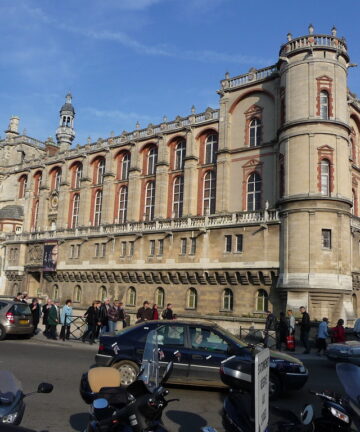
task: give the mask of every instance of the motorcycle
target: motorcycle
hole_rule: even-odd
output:
[[[53,389],[53,385],[48,383],[43,383],[39,384],[37,391],[26,394],[23,393],[22,387],[20,382],[10,371],[0,370],[0,430],[2,430],[4,424],[19,425],[21,422],[24,414],[25,408],[24,398],[36,393],[50,393]]]
[[[161,420],[163,411],[168,403],[176,400],[165,400],[169,392],[163,386],[171,374],[173,366],[173,362],[168,363],[161,380],[159,376],[159,358],[162,354],[157,329],[149,332],[145,346],[141,368],[137,379],[126,388],[118,387],[102,387],[94,397],[90,411],[90,421],[85,432],[142,432],[146,431],[159,432],[166,432]],[[101,368],[95,368],[93,373],[96,374],[96,369],[103,369]]]

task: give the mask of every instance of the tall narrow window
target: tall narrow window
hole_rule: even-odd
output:
[[[55,174],[54,185],[54,189],[57,191],[61,190],[60,189],[61,182],[61,178],[62,172],[60,168],[56,170]]]
[[[266,291],[262,289],[261,289],[257,291],[256,300],[256,310],[259,312],[266,312],[268,309],[268,295]]]
[[[128,180],[129,175],[130,161],[130,155],[127,153],[125,153],[122,159],[121,164],[121,180]]]
[[[224,288],[222,299],[222,306],[223,310],[228,311],[232,311],[233,309],[233,293],[231,289],[227,288],[225,290]]]
[[[155,240],[150,240],[149,243],[149,256],[154,256],[155,254]]]
[[[159,287],[160,288],[157,288],[155,296],[155,301],[158,306],[158,307],[163,308],[165,303],[165,293],[163,288]]]
[[[240,253],[243,252],[243,236],[242,234],[238,234],[237,236],[236,234],[236,252]]]
[[[231,253],[232,251],[232,235],[225,235],[225,252],[227,253]]]
[[[19,198],[23,198],[25,197],[25,193],[27,186],[27,181],[28,177],[25,175],[23,175],[19,180],[19,192],[18,196]]]
[[[204,175],[203,186],[203,214],[205,215],[214,214],[215,212],[216,189],[216,179],[214,171],[209,171]]]
[[[250,211],[255,211],[260,209],[261,207],[261,193],[262,183],[261,178],[259,174],[255,172],[250,175],[248,179],[247,190],[247,210]]]
[[[81,302],[81,296],[82,292],[81,291],[81,287],[77,285],[76,287],[75,285],[74,294],[74,298],[75,302]]]
[[[95,195],[94,212],[94,216],[93,221],[94,226],[96,226],[100,225],[101,221],[102,211],[102,191],[100,190],[98,190]]]
[[[127,207],[128,191],[128,187],[124,186],[120,188],[119,193],[119,203],[118,218],[118,222],[121,223],[125,223],[127,218]]]
[[[184,178],[183,176],[179,176],[175,178],[173,188],[173,217],[177,218],[182,217],[183,213],[183,204],[184,182]]]
[[[196,309],[197,305],[197,293],[196,289],[192,288],[189,288],[188,292],[187,290],[187,294],[186,305],[188,309]]]
[[[186,152],[186,144],[185,140],[182,140],[178,142],[178,143],[175,150],[175,168],[176,170],[180,170],[184,169],[184,165]]]
[[[332,247],[331,230],[329,229],[322,229],[322,248],[325,249],[331,249]]]
[[[258,118],[254,118],[250,121],[249,126],[249,141],[250,147],[253,147],[258,146],[261,144],[261,140],[262,126],[261,122]]]
[[[39,205],[39,201],[37,200],[34,205],[33,210],[33,215],[32,219],[33,221],[32,226],[32,230],[36,230],[37,228],[38,221]]]
[[[155,203],[155,182],[152,181],[147,183],[146,187],[145,202],[145,220],[148,221],[152,221],[154,217]]]
[[[34,194],[35,196],[39,195],[42,179],[42,174],[43,173],[39,172],[35,174],[34,179]]]
[[[216,162],[216,155],[218,148],[218,138],[216,134],[211,134],[206,138],[205,145],[205,164],[211,164]]]
[[[186,255],[187,251],[187,238],[181,238],[180,249],[181,255]]]
[[[103,184],[104,180],[105,166],[105,161],[104,159],[100,159],[98,162],[97,166],[96,177],[96,184]]]
[[[195,255],[196,253],[196,237],[192,237],[190,240],[191,244],[190,242],[190,253],[191,255]]]
[[[99,297],[102,302],[107,298],[107,290],[105,286],[101,286],[103,287],[100,287],[99,293]]]
[[[73,187],[77,189],[79,189],[81,184],[82,175],[83,167],[81,163],[80,162],[77,166],[76,164],[74,175],[74,180]]]
[[[152,175],[155,174],[158,152],[156,147],[152,147],[148,152],[147,159],[147,173],[148,175]]]
[[[329,185],[330,181],[330,164],[328,160],[324,158],[321,162],[321,194],[324,195],[329,195],[329,191],[330,189]]]
[[[136,291],[134,287],[129,287],[128,291],[127,292],[127,305],[130,306],[135,306],[136,304]]]
[[[321,119],[328,119],[329,115],[329,99],[328,92],[326,91],[321,91],[320,94],[320,115]]]
[[[71,228],[75,228],[78,226],[78,222],[80,205],[80,196],[79,194],[75,194],[73,197],[72,202],[72,209],[71,224]]]

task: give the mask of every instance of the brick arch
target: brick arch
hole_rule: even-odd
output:
[[[156,142],[152,141],[147,143],[146,143],[140,148],[139,153],[143,153],[143,152],[148,150],[149,148],[156,147],[158,148],[158,144]]]
[[[186,149],[187,142],[186,138],[186,134],[180,135],[182,134],[177,134],[176,136],[172,138],[168,141],[167,145],[170,151],[170,163],[169,167],[170,171],[175,169],[176,157],[176,148],[179,143],[183,141],[185,142],[185,147]]]
[[[128,155],[129,157],[130,162],[131,160],[131,154],[130,150],[126,149],[121,149],[114,157],[115,162],[116,160],[116,179],[121,179],[122,175],[122,163],[125,156]]]
[[[207,138],[211,135],[217,135],[218,139],[218,143],[219,141],[219,131],[213,128],[207,128],[207,129],[201,132],[196,136],[196,140],[200,141],[199,142],[199,162],[202,164],[206,163],[205,162],[205,145]]]
[[[258,93],[262,93],[266,95],[271,98],[273,102],[275,102],[275,98],[273,94],[267,90],[265,89],[257,88],[248,91],[239,96],[232,104],[229,110],[229,113],[232,114],[236,107],[240,102],[248,97],[253,94]]]
[[[142,148],[141,147],[140,153],[142,153],[142,174],[145,175],[147,174],[148,168],[147,164],[148,154],[152,148],[153,150],[155,147],[158,152],[158,148],[159,148],[157,144],[153,142],[145,144]]]
[[[50,182],[50,190],[54,190],[55,188],[55,181],[57,173],[60,172],[61,175],[62,173],[62,167],[58,165],[57,165],[53,167],[52,167],[49,172]]]

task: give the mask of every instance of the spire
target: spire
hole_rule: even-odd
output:
[[[75,111],[72,102],[72,97],[71,93],[67,93],[65,100],[65,104],[61,107],[60,112],[60,117],[59,126],[56,132],[56,136],[57,142],[60,147],[60,151],[64,151],[70,148],[71,144],[75,137],[74,124]]]

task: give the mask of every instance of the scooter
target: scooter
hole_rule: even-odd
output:
[[[24,398],[36,393],[50,393],[53,389],[53,385],[48,383],[43,383],[39,384],[37,391],[26,394],[23,393],[22,387],[20,382],[10,371],[0,370],[0,430],[3,430],[3,424],[19,425],[21,422],[24,414],[25,408]]]
[[[160,432],[167,432],[162,423],[162,413],[168,403],[179,399],[167,400],[168,391],[163,386],[171,374],[173,367],[173,362],[169,362],[161,379],[159,379],[159,357],[161,354],[161,346],[158,345],[158,329],[149,332],[145,347],[141,369],[138,378],[126,388],[118,387],[104,387],[100,388],[96,398],[94,398],[90,412],[90,421],[85,432],[143,432],[147,431]],[[92,372],[96,374],[96,370],[101,368],[97,368]],[[119,398],[114,403],[115,397]]]

